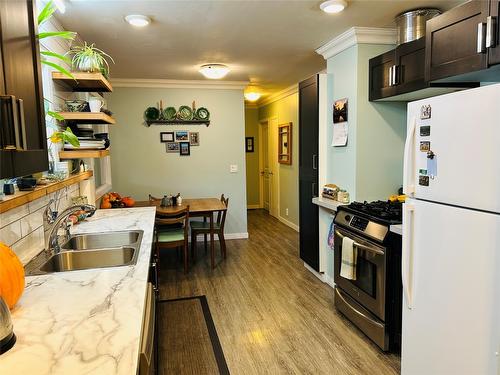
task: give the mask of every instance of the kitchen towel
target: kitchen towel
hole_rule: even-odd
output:
[[[344,235],[342,242],[342,261],[341,265],[340,276],[352,280],[356,280],[356,270],[357,254],[357,250],[354,244],[354,240]]]

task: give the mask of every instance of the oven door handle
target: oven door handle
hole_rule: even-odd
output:
[[[370,247],[366,246],[355,241],[354,240],[353,246],[359,249],[374,253],[378,255],[384,255],[384,252],[380,250]],[[345,236],[341,234],[338,230],[335,230],[335,234],[341,238],[342,240]]]

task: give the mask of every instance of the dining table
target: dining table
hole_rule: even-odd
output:
[[[210,229],[211,263],[213,266],[214,262],[214,219],[213,214],[216,212],[226,211],[227,209],[226,205],[218,198],[188,198],[182,199],[182,203],[179,205],[161,206],[161,200],[136,201],[134,207],[149,207],[156,206],[156,215],[159,216],[174,215],[180,212],[189,206],[189,217],[203,217],[205,221],[208,216]],[[205,245],[206,243],[206,234],[205,236]]]

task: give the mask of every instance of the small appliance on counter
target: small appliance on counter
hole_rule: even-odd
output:
[[[13,347],[16,341],[16,337],[13,331],[13,327],[12,323],[9,309],[7,305],[4,301],[2,297],[0,297],[0,355],[6,352]]]
[[[327,184],[323,187],[322,196],[324,198],[325,198],[337,201],[343,203],[349,203],[350,199],[349,194],[346,190],[342,189],[336,185],[334,184]]]
[[[390,232],[390,225],[402,224],[402,202],[376,201],[374,202],[356,202],[343,206],[339,206],[334,221],[334,268],[335,294],[335,306],[340,311],[384,351],[393,350],[399,348],[401,344],[402,286],[401,275],[401,236]],[[351,277],[345,277],[342,268],[346,266],[343,258],[349,255],[347,251],[351,253],[353,261],[350,265]]]
[[[37,181],[36,178],[30,177],[21,177],[23,178],[19,178],[15,181],[17,186],[20,191],[31,191],[35,189]]]

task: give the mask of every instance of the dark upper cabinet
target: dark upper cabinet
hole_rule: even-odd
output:
[[[0,118],[1,122],[0,135],[0,178],[15,177],[48,170],[48,159],[43,100],[41,67],[38,42],[36,37],[37,33],[36,13],[33,1],[19,0],[20,1],[0,0],[0,48],[1,52],[0,93]]]
[[[426,27],[426,52],[425,73],[426,79],[430,81],[447,80],[461,81],[459,80],[495,81],[500,80],[500,73],[494,70],[486,72],[483,71],[500,62],[500,55],[498,43],[498,0],[491,1],[471,1],[454,8],[428,21]],[[481,74],[470,74],[475,72],[481,72]]]
[[[392,84],[393,76],[393,71],[395,64],[395,50],[392,50],[373,58],[369,60],[369,100],[372,101],[396,95],[396,86]]]
[[[488,62],[490,66],[500,64],[500,0],[491,1],[490,11],[490,15],[487,21],[487,26],[490,31],[491,41],[492,46],[488,48],[489,57],[488,55],[489,60]]]
[[[311,267],[319,272],[319,217],[318,206],[312,203],[312,198],[318,196],[318,170],[319,130],[319,76],[315,75],[309,79],[299,83],[299,218],[300,230],[299,234],[300,252],[300,258]]]

